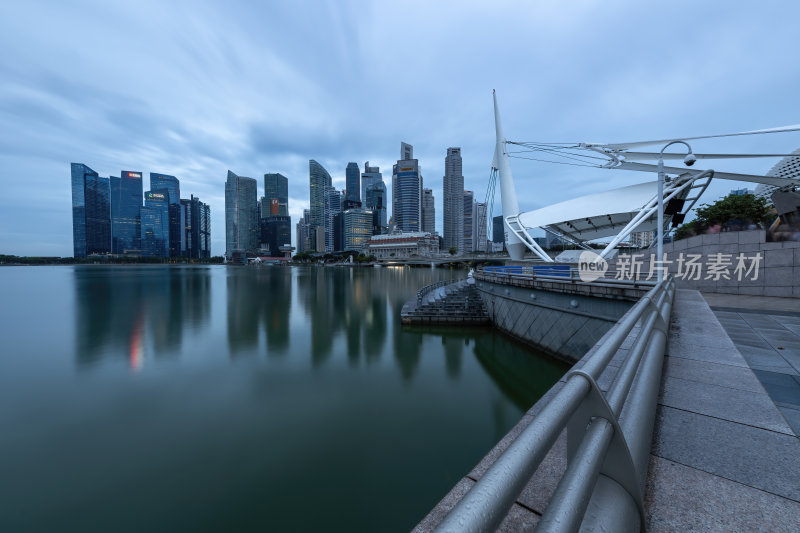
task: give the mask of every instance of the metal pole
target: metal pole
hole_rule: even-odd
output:
[[[658,204],[657,211],[657,261],[663,261],[663,235],[664,227],[663,218],[664,214],[663,195],[664,183],[665,179],[663,157],[663,149],[659,154],[658,165],[658,185],[657,200]],[[659,267],[657,279],[660,283],[663,279],[663,270]]]

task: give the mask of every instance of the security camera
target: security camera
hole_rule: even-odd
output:
[[[694,154],[690,153],[685,156],[684,160],[684,164],[687,166],[692,166],[697,160]]]

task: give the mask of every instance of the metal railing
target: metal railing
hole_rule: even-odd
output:
[[[562,431],[566,427],[568,465],[535,531],[576,533],[582,526],[587,530],[623,532],[644,531],[643,489],[647,471],[667,333],[674,295],[674,280],[670,276],[658,283],[625,314],[611,333],[581,365],[568,373],[563,386],[443,520],[435,532],[490,532],[498,527]],[[602,393],[597,381],[637,323],[640,328],[628,355],[622,363],[607,393]]]
[[[544,266],[490,266],[479,268],[477,272],[483,274],[493,276],[501,280],[511,280],[515,279],[526,280],[535,279],[547,281],[557,280],[555,281],[583,282],[580,276],[580,272],[576,267],[569,265],[560,265]],[[598,285],[602,284],[652,287],[656,284],[655,276],[647,276],[643,273],[635,275],[626,272],[617,278],[617,271],[608,271],[602,276],[591,282]]]
[[[454,282],[454,280],[441,280],[425,286],[421,288],[417,291],[417,309],[421,306],[423,298],[429,293],[434,290]]]

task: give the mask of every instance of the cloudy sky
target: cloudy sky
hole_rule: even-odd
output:
[[[212,253],[224,253],[224,183],[227,170],[258,179],[261,195],[264,172],[280,172],[289,177],[290,211],[294,220],[308,204],[308,159],[323,163],[341,188],[347,162],[379,164],[389,187],[401,140],[411,143],[436,200],[437,227],[441,232],[442,178],[447,146],[463,147],[465,186],[484,198],[494,144],[491,91],[496,88],[508,140],[612,142],[732,132],[800,123],[799,3],[785,1],[653,2],[647,1],[337,2],[186,2],[122,2],[2,2],[0,14],[0,254],[72,255],[70,162],[83,162],[106,177],[127,169],[178,175],[183,195],[195,194],[212,206]],[[512,166],[523,211],[582,194],[653,178],[649,175],[514,160]],[[800,146],[800,133],[694,143],[694,151],[791,151]],[[765,173],[775,160],[718,164],[713,168]],[[710,201],[737,185],[717,181],[707,193]]]

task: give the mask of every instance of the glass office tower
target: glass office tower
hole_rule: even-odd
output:
[[[110,176],[111,212],[111,235],[112,239],[111,250],[114,254],[137,253],[141,252],[141,213],[143,189],[142,182],[142,173],[133,171],[122,171],[120,177]]]
[[[234,252],[253,252],[258,249],[260,232],[257,205],[257,181],[252,178],[239,176],[228,170],[225,188],[226,252],[228,259],[232,258]]]
[[[331,187],[332,183],[331,176],[324,167],[312,159],[309,163],[310,195],[310,217],[309,224],[313,227],[324,226],[324,207],[325,191],[326,187]]]
[[[421,228],[421,209],[422,177],[417,158],[413,159],[413,147],[406,143],[401,143],[401,158],[393,167],[393,173],[392,188],[393,192],[392,207],[392,215],[395,227],[404,232],[419,232]]]
[[[361,202],[360,179],[360,174],[358,164],[354,162],[349,162],[346,168],[346,199],[350,202]]]
[[[274,215],[288,216],[288,179],[280,173],[266,173],[264,176],[264,197],[267,203],[262,208],[261,218]],[[277,212],[272,213],[272,200],[277,199]]]
[[[146,257],[169,257],[169,191],[165,189],[158,189],[153,191],[147,191],[144,195],[144,206],[141,210],[141,233],[142,255]]]
[[[71,163],[71,176],[73,227],[73,243],[74,257],[85,257],[91,254],[105,254],[111,251],[110,183],[108,178],[102,178],[94,171],[86,165],[78,163]]]
[[[365,198],[365,205],[366,209],[377,213],[377,225],[381,227],[381,233],[388,231],[387,200],[386,184],[381,180],[372,184],[367,188]]]
[[[325,252],[329,253],[335,251],[341,250],[335,246],[335,228],[334,219],[336,215],[342,211],[343,202],[342,193],[333,187],[326,187],[325,194],[324,214],[325,222]]]
[[[367,188],[379,182],[383,183],[382,174],[380,171],[380,167],[376,166],[369,166],[368,160],[364,165],[364,171],[361,175],[361,198],[362,202],[366,203],[367,197],[366,192]],[[388,207],[385,201],[384,202],[384,207]]]
[[[169,228],[168,232],[170,257],[177,257],[181,255],[181,228],[180,187],[179,180],[174,176],[150,172],[150,187],[151,191],[163,189],[168,191],[169,217]]]
[[[346,210],[342,213],[343,229],[342,247],[343,251],[361,251],[366,242],[372,236],[373,223],[373,213],[367,210],[356,208]]]

